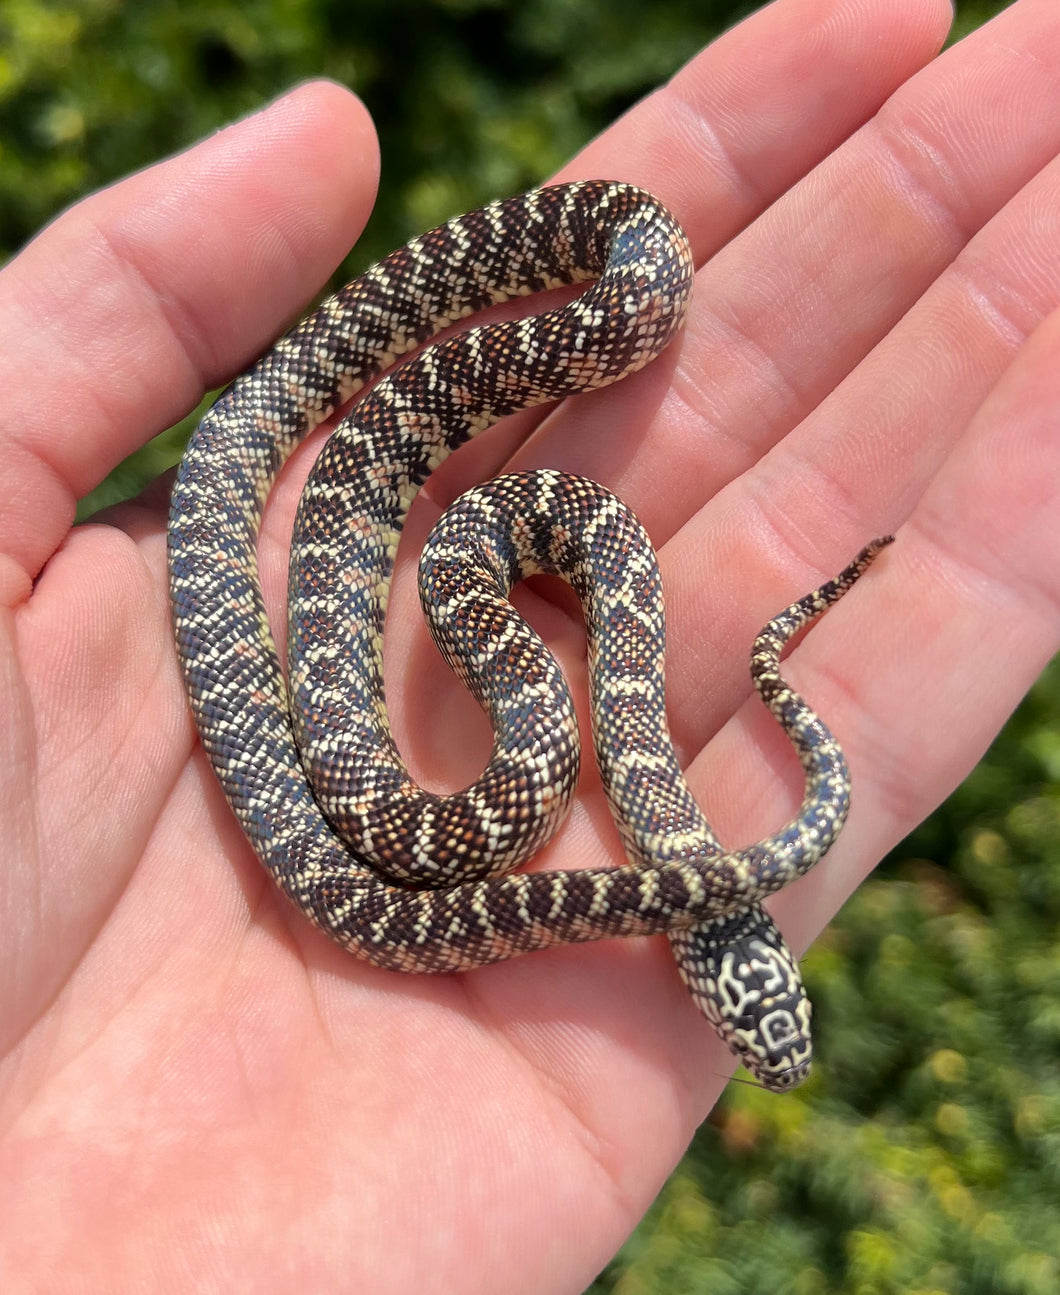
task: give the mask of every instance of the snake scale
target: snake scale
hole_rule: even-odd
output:
[[[170,584],[178,652],[202,743],[244,833],[281,889],[326,934],[378,967],[414,973],[456,972],[563,943],[666,932],[696,1005],[758,1081],[776,1091],[800,1083],[810,1064],[809,1007],[795,960],[759,901],[810,868],[828,849],[848,813],[849,781],[845,760],[829,731],[777,672],[782,646],[856,581],[886,539],[869,546],[839,577],[786,610],[761,632],[751,654],[755,686],[792,741],[807,777],[801,812],[775,835],[740,851],[723,851],[684,782],[669,736],[664,709],[662,584],[648,537],[628,509],[596,483],[547,471],[503,477],[462,497],[438,523],[421,561],[421,591],[437,644],[491,715],[494,750],[482,777],[456,796],[434,796],[413,784],[391,738],[383,692],[382,633],[395,550],[408,507],[430,472],[456,447],[512,411],[611,383],[644,366],[668,345],[683,321],[694,274],[690,250],[676,221],[653,197],[628,185],[599,181],[548,187],[463,215],[408,243],[321,304],[221,395],[190,440],[173,491],[169,531]],[[555,832],[577,783],[579,754],[571,696],[555,662],[506,601],[515,580],[542,570],[563,576],[581,597],[587,618],[594,743],[604,785],[629,861],[625,866],[570,872],[511,872]],[[275,476],[300,440],[396,360],[452,323],[497,301],[593,279],[576,300],[529,319],[495,322],[445,337],[389,373],[341,420],[315,464],[300,505],[292,547],[288,679],[284,678],[268,625],[257,570],[256,544],[261,515]]]

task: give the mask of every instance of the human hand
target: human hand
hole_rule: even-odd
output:
[[[282,901],[241,838],[194,740],[172,647],[165,589],[163,491],[71,532],[74,502],[127,453],[249,362],[318,287],[365,220],[376,176],[370,126],[355,100],[335,87],[309,86],[194,150],[80,204],[4,270],[2,481],[4,909],[0,1271],[8,1289],[223,1289],[580,1291],[629,1231],[723,1085],[729,1060],[689,1004],[662,939],[570,948],[444,980],[382,974],[332,947]],[[618,388],[512,421],[462,452],[437,475],[408,529],[421,536],[449,496],[505,466],[545,464],[597,476],[633,504],[660,546],[668,597],[670,712],[692,781],[722,839],[736,845],[769,832],[799,799],[796,763],[749,692],[745,659],[754,633],[774,611],[839,568],[871,534],[898,527],[899,543],[791,657],[790,674],[845,744],[855,780],[854,812],[829,860],[771,906],[794,944],[805,945],[869,868],[963,776],[1056,645],[1057,457],[1052,429],[1060,388],[1060,210],[1057,167],[1060,22],[1052,0],[1027,0],[919,74],[943,37],[948,5],[899,0],[822,24],[817,0],[783,0],[722,39],[576,159],[561,178],[612,176],[650,187],[682,218],[702,265],[687,331],[664,361]],[[388,666],[395,731],[415,770],[433,785],[458,785],[483,751],[479,718],[432,655],[406,578],[392,601]],[[577,810],[541,866],[616,863],[616,841],[589,771]],[[278,607],[298,466],[279,487],[262,539],[263,576]],[[535,595],[526,602],[577,678],[580,630],[565,606]]]

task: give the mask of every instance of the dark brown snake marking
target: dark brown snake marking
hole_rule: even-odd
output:
[[[844,593],[887,541],[876,541],[839,577],[779,615],[758,637],[751,660],[755,686],[796,747],[807,777],[803,809],[780,833],[743,850],[724,853],[684,783],[670,742],[663,703],[661,587],[648,537],[621,502],[594,483],[549,472],[504,478],[457,501],[427,544],[420,576],[437,643],[495,720],[495,751],[483,776],[458,796],[435,797],[412,784],[391,738],[382,687],[382,630],[394,554],[409,502],[448,452],[511,411],[616,381],[646,364],[669,343],[683,320],[694,269],[687,243],[673,218],[649,195],[625,185],[590,182],[538,190],[454,219],[395,252],[321,305],[226,391],[205,417],[188,446],[173,493],[170,526],[171,590],[178,649],[201,739],[238,820],[271,875],[308,917],[335,940],[380,967],[411,972],[460,971],[561,943],[666,932],[695,1001],[737,1056],[770,1089],[791,1088],[810,1067],[809,1008],[795,960],[758,902],[811,867],[828,849],[848,813],[849,779],[843,755],[825,726],[778,675],[779,654],[790,637]],[[512,582],[537,569],[564,575],[582,597],[588,619],[595,744],[605,786],[630,862],[621,868],[533,874],[509,873],[555,832],[577,781],[578,751],[569,693],[553,661],[504,600]],[[437,343],[381,381],[339,426],[318,460],[302,499],[292,552],[290,702],[265,615],[254,549],[271,481],[301,438],[397,358],[455,320],[509,297],[591,278],[597,279],[575,302],[532,319],[487,325]]]

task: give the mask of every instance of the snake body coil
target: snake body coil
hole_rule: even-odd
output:
[[[651,544],[628,510],[596,484],[547,472],[505,478],[459,500],[428,544],[420,577],[436,640],[495,720],[495,750],[481,779],[454,797],[435,797],[412,784],[389,733],[382,683],[382,627],[397,540],[410,502],[430,472],[459,444],[512,411],[615,381],[643,366],[668,344],[683,320],[694,270],[677,222],[649,195],[625,185],[591,182],[538,190],[450,221],[395,252],[320,306],[222,395],[190,441],[173,493],[170,526],[171,589],[178,649],[201,739],[238,820],[270,873],[305,914],[332,938],[378,966],[408,972],[460,971],[561,943],[666,932],[696,1003],[763,1084],[779,1090],[799,1082],[810,1065],[809,1008],[793,957],[758,901],[811,867],[829,847],[846,815],[849,788],[845,760],[826,728],[776,673],[783,643],[857,580],[880,545],[870,546],[839,578],[782,613],[757,639],[751,665],[757,689],[791,737],[808,778],[802,812],[778,834],[742,851],[723,852],[683,781],[667,732],[663,702],[661,589]],[[512,582],[538,569],[564,575],[584,600],[589,628],[594,739],[605,787],[631,863],[615,869],[511,875],[557,827],[578,777],[577,731],[563,678],[505,602]],[[388,376],[341,422],[313,469],[295,525],[289,634],[291,703],[264,613],[255,546],[262,509],[275,475],[301,438],[395,360],[452,322],[496,301],[590,278],[597,280],[573,303],[528,320],[488,324],[431,346]]]

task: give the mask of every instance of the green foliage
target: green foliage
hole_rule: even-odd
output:
[[[1060,730],[1060,666],[1045,675],[974,775],[861,889],[806,960],[806,976],[817,1010],[820,1064],[805,1091],[781,1099],[734,1084],[631,1242],[592,1288],[599,1295],[743,1295],[747,1293],[886,1295],[1035,1295],[1060,1289],[1060,1066]],[[384,163],[381,201],[355,257],[359,266],[450,213],[536,182],[751,5],[717,0],[520,0],[241,0],[5,0],[0,13],[0,254],[9,254],[68,202],[251,111],[299,79],[326,74],[356,87],[379,124]],[[131,494],[177,458],[185,426],[146,447],[104,484],[83,511]],[[961,33],[1005,6],[979,2],[958,7]]]

